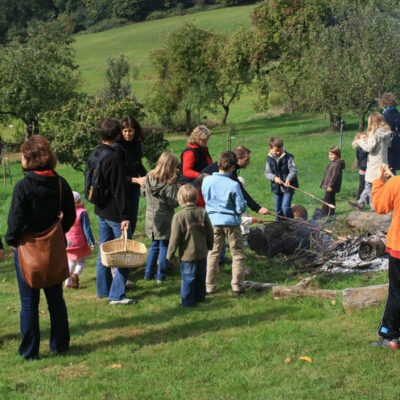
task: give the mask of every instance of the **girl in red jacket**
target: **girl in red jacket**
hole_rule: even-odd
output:
[[[70,277],[65,282],[65,288],[71,287],[76,289],[79,288],[79,276],[85,265],[86,257],[90,255],[95,246],[94,240],[90,225],[90,221],[86,210],[81,202],[81,195],[77,192],[73,192],[76,210],[76,219],[70,230],[66,233],[67,245],[67,254],[70,273]],[[74,274],[73,271],[75,266]]]

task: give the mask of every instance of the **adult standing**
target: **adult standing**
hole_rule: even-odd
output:
[[[14,188],[11,207],[8,217],[8,228],[5,240],[10,246],[18,247],[21,238],[24,233],[38,233],[46,230],[56,222],[60,209],[63,214],[61,222],[64,233],[68,231],[75,221],[75,207],[73,195],[70,187],[67,182],[54,171],[56,164],[56,159],[46,138],[38,135],[34,135],[21,145],[21,160],[23,169],[28,172],[23,179],[16,184]],[[25,282],[20,267],[18,254],[16,250],[14,256],[21,303],[20,324],[22,339],[18,352],[22,356],[27,360],[37,359],[39,355],[40,336],[39,327],[39,314],[38,310],[40,295],[40,289],[32,288]],[[51,326],[50,333],[50,350],[56,352],[68,351],[70,338],[67,310],[63,297],[62,282],[43,289],[47,300]],[[61,179],[62,197],[59,205],[59,180]]]
[[[122,119],[121,123],[122,127],[122,135],[121,140],[113,145],[121,159],[124,167],[125,167],[126,178],[128,185],[128,195],[131,206],[130,231],[133,236],[134,231],[135,231],[139,206],[140,192],[140,186],[145,187],[146,176],[147,172],[142,162],[142,156],[143,158],[141,143],[143,140],[143,134],[140,125],[134,117],[127,117]]]
[[[390,127],[391,131],[392,131],[388,151],[388,163],[391,168],[393,173],[396,174],[396,170],[400,170],[400,113],[397,109],[398,102],[395,96],[391,93],[386,93],[382,95],[379,101],[379,105],[383,110],[383,115],[385,120]]]
[[[100,121],[98,126],[98,130],[101,140],[101,144],[94,150],[103,154],[100,165],[102,180],[104,187],[104,191],[109,191],[106,199],[100,204],[95,204],[95,213],[99,219],[99,248],[97,264],[97,296],[101,298],[108,297],[110,305],[121,304],[131,304],[136,301],[126,297],[126,283],[129,272],[129,268],[116,268],[114,276],[112,278],[111,269],[102,265],[100,248],[102,243],[119,238],[123,230],[129,228],[131,208],[128,198],[128,189],[125,171],[121,161],[115,149],[112,147],[119,137],[121,132],[121,127],[120,122],[116,119],[105,118]]]
[[[4,250],[2,241],[0,236],[0,262],[4,260]]]
[[[191,133],[189,137],[187,146],[183,151],[181,155],[181,160],[182,170],[179,179],[179,184],[181,185],[192,182],[200,174],[203,169],[212,163],[212,160],[209,153],[207,145],[211,133],[207,127],[203,125],[198,125]]]
[[[264,215],[268,213],[267,208],[263,207],[256,202],[250,195],[242,185],[238,178],[238,174],[241,168],[246,169],[250,162],[250,156],[251,150],[243,146],[237,146],[233,151],[237,158],[237,162],[235,167],[230,176],[231,179],[239,183],[243,196],[246,201],[249,208],[254,211],[260,214]],[[215,172],[219,172],[218,163],[214,162],[203,169],[200,173],[205,173],[211,175]]]

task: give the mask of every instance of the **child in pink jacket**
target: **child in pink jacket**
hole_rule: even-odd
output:
[[[86,257],[90,255],[95,246],[93,235],[90,226],[90,221],[86,210],[81,200],[81,195],[77,192],[73,192],[76,210],[76,219],[70,230],[66,233],[67,245],[67,254],[70,273],[70,277],[65,282],[65,288],[71,287],[76,289],[79,288],[79,276],[85,265]],[[73,272],[74,266],[76,271]]]

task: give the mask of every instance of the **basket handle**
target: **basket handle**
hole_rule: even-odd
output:
[[[128,241],[127,234],[127,228],[124,228],[122,232],[122,235],[121,236],[124,240],[124,251],[127,251],[127,239]]]

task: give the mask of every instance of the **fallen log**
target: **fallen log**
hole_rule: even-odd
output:
[[[272,283],[257,282],[251,281],[244,281],[244,288],[248,290],[262,291],[266,291],[269,290],[276,285]]]
[[[388,284],[384,284],[382,285],[378,285],[366,287],[344,289],[342,292],[343,294],[343,306],[346,312],[351,311],[355,309],[363,309],[371,306],[380,304],[380,303],[387,298]]]
[[[369,237],[365,239],[360,242],[359,253],[358,253],[361,260],[365,261],[369,261],[381,256],[386,253],[386,246],[384,241],[382,238],[374,236],[375,237]]]
[[[272,289],[274,299],[277,300],[285,298],[296,297],[310,297],[324,299],[333,300],[337,300],[341,291],[336,290],[314,289],[303,288],[300,286],[274,286]]]

